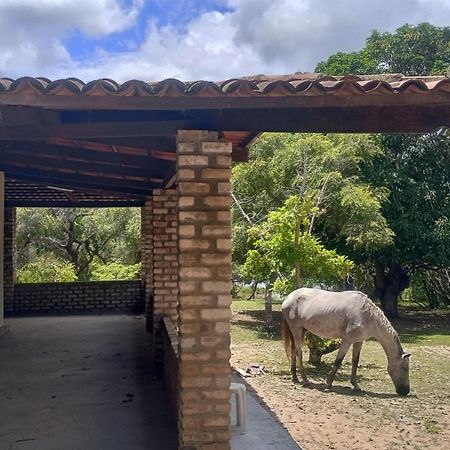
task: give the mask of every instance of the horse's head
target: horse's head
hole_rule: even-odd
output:
[[[391,359],[388,364],[388,372],[393,382],[396,389],[397,394],[405,396],[410,392],[409,371],[409,357],[412,356],[408,353],[403,353],[397,358]]]

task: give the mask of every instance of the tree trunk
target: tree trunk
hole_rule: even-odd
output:
[[[246,299],[249,300],[255,299],[255,295],[256,296],[258,282],[256,280],[252,285],[252,290],[251,295]]]
[[[394,319],[399,317],[398,310],[398,302],[401,292],[409,286],[409,276],[404,268],[398,264],[391,264],[387,272],[387,274],[385,265],[379,264],[375,265],[375,294],[379,299],[383,310],[386,316],[390,319]]]
[[[296,289],[299,289],[301,286],[301,271],[299,262],[295,262],[295,273]],[[299,244],[300,230],[300,221],[297,219],[295,226],[294,243],[295,248],[297,249]]]
[[[315,348],[309,348],[309,358],[308,362],[315,366],[319,366],[321,363],[323,354],[322,353],[319,349]]]
[[[271,274],[270,279],[266,285],[265,294],[265,327],[267,331],[273,331],[274,328],[273,323],[273,310],[272,306],[273,288],[273,284],[276,279],[276,274]]]
[[[384,308],[383,310],[386,316],[390,319],[395,319],[399,317],[398,310],[398,301],[400,293],[401,292],[389,292],[389,291],[385,293],[384,300]]]
[[[324,355],[330,353],[338,349],[340,345],[340,340],[325,340],[309,332],[305,335],[305,343],[309,350],[309,358],[308,362],[312,364],[317,366],[321,364],[323,354]]]

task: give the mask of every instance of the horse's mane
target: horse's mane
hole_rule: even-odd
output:
[[[393,336],[398,338],[398,334],[394,328],[381,309],[376,305],[373,302],[368,296],[362,293],[364,305],[370,313],[371,317],[381,325],[387,333]]]

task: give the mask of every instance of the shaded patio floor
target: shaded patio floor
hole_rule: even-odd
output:
[[[0,449],[64,450],[125,449],[173,450],[177,448],[175,423],[170,412],[167,397],[161,381],[154,376],[151,365],[149,339],[143,320],[127,316],[79,316],[73,317],[23,318],[8,319],[9,333],[0,339]]]

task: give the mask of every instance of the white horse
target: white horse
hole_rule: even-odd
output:
[[[283,338],[286,352],[291,361],[291,373],[293,382],[299,383],[296,371],[296,356],[298,356],[303,386],[309,384],[302,361],[302,346],[305,334],[308,331],[322,338],[335,339],[342,338],[334,366],[327,379],[327,389],[331,389],[334,378],[349,348],[353,343],[351,382],[355,390],[360,391],[356,376],[360,353],[363,341],[374,337],[382,346],[386,354],[388,362],[388,372],[399,395],[406,395],[410,392],[409,373],[409,360],[410,354],[404,352],[397,333],[383,313],[365,294],[357,291],[331,292],[318,289],[301,288],[292,292],[282,304],[283,324]]]

